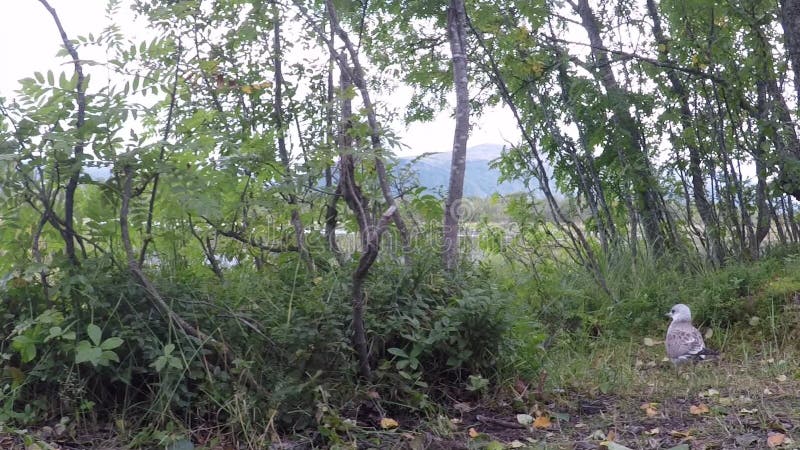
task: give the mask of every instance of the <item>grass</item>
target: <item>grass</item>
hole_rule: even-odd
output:
[[[783,439],[783,448],[794,448],[792,442],[800,442],[792,428],[800,422],[800,368],[796,349],[791,347],[777,348],[769,341],[755,343],[744,333],[724,336],[723,355],[719,361],[676,368],[663,360],[664,353],[662,345],[648,346],[639,341],[617,342],[599,342],[591,348],[571,352],[555,350],[546,357],[542,367],[548,375],[541,389],[537,386],[541,379],[510,383],[481,401],[458,403],[456,409],[449,411],[452,428],[443,431],[441,424],[426,431],[404,430],[409,437],[433,434],[425,448],[443,448],[622,449],[686,448],[691,449],[767,448],[767,438]],[[550,417],[550,426],[545,429],[516,429],[517,414]]]

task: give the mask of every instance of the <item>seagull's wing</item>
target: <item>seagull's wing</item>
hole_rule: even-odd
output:
[[[668,356],[673,360],[703,359],[706,352],[705,345],[701,334],[697,329],[690,325],[687,327],[676,327],[669,330],[666,340],[666,344]]]

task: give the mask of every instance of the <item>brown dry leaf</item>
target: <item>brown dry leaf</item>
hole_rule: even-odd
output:
[[[533,421],[533,427],[537,429],[546,429],[550,427],[552,423],[551,422],[550,418],[547,416],[543,415],[538,417]]]
[[[671,430],[669,434],[673,437],[681,439],[692,439],[691,433],[687,431],[686,432],[674,430]]]
[[[518,378],[515,382],[514,384],[514,388],[516,392],[520,395],[524,395],[528,389],[528,385],[521,379]]]
[[[786,439],[786,435],[782,433],[769,433],[767,440],[767,444],[769,448],[774,448],[784,444]]]
[[[656,428],[651,429],[644,432],[645,435],[651,435],[649,436],[661,434],[660,433],[660,428],[656,427]]]
[[[616,433],[614,429],[610,430],[609,431],[607,435],[607,440],[610,441],[614,441],[616,437]]]
[[[400,424],[395,420],[391,418],[383,417],[380,422],[380,425],[382,429],[390,429],[397,428]]]
[[[373,390],[369,390],[371,391],[367,391],[367,397],[371,399],[380,399],[380,395],[377,391]]]
[[[700,405],[691,405],[689,410],[692,415],[699,415],[704,414],[710,412],[708,406],[703,403],[698,404]]]
[[[465,402],[458,402],[453,405],[456,410],[463,414],[471,411],[475,408],[470,405],[469,403]]]
[[[477,438],[480,434],[481,433],[477,432],[475,428],[469,428],[468,435],[469,433],[470,438],[474,438],[473,439]]]
[[[657,404],[655,403],[650,402],[648,403],[643,403],[640,407],[645,413],[648,417],[653,417],[657,415],[658,413],[657,408]]]

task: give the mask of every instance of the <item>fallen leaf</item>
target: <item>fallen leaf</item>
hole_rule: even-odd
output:
[[[670,433],[672,437],[683,439],[691,439],[692,437],[690,432],[685,432],[674,430],[670,431]]]
[[[766,395],[773,395],[773,393],[769,388],[765,388],[763,392],[765,396]]]
[[[525,444],[518,440],[514,440],[508,444],[509,448],[520,448],[525,447]]]
[[[687,444],[684,443],[670,448],[667,450],[690,450],[690,446]]]
[[[520,395],[524,395],[527,390],[528,390],[528,385],[522,380],[518,378],[515,382],[514,387],[515,391]]]
[[[606,441],[601,443],[601,447],[604,447],[609,450],[632,450],[632,449],[623,445],[617,443],[613,441]]]
[[[757,326],[760,322],[761,319],[757,316],[753,316],[751,317],[750,317],[749,321],[748,321],[751,326]]]
[[[643,340],[644,345],[650,347],[657,345],[662,343],[662,341],[657,341],[651,338],[647,337],[646,336]]]
[[[391,429],[396,428],[400,425],[399,424],[395,419],[383,417],[380,422],[380,425],[382,429]]]
[[[685,444],[680,444],[676,446],[670,448],[667,450],[690,450],[690,446],[689,445],[684,443]]]
[[[691,405],[689,410],[692,415],[699,415],[704,414],[710,412],[709,408],[703,403],[698,404],[700,405]]]
[[[786,438],[786,435],[782,433],[769,433],[767,440],[767,446],[770,448],[774,448],[783,444]]]
[[[550,427],[552,423],[551,422],[550,418],[547,416],[543,415],[538,417],[533,421],[533,427],[537,429],[546,429]]]
[[[660,434],[660,428],[656,427],[656,428],[651,429],[644,432],[645,435],[651,435],[649,436]]]
[[[733,401],[730,397],[720,397],[718,400],[719,404],[723,406],[728,406],[732,405]]]
[[[713,329],[709,328],[708,328],[705,333],[704,336],[705,339],[710,339],[713,335]]]
[[[519,424],[526,425],[526,426],[532,424],[534,421],[534,417],[528,414],[517,414],[516,417]]]
[[[745,414],[754,414],[758,412],[758,409],[752,409],[742,408],[740,411],[740,413]]]
[[[470,437],[474,439],[478,437],[480,434],[481,433],[477,432],[475,428],[469,428],[468,433]]]
[[[640,409],[642,409],[648,417],[653,417],[657,415],[658,413],[657,408],[658,404],[656,403],[648,402],[641,405],[640,404]]]
[[[700,394],[702,398],[703,396],[707,397],[718,396],[720,395],[720,392],[718,390],[711,388],[706,391]]]
[[[786,380],[788,379],[787,376],[785,374],[781,374],[776,377],[777,381],[782,382],[788,381]]]
[[[591,433],[588,437],[588,439],[593,440],[606,440],[606,435],[603,431],[598,429]]]
[[[759,438],[754,434],[749,433],[742,435],[736,437],[735,440],[738,446],[743,447],[751,447],[754,443],[758,442]]]
[[[371,390],[367,392],[367,397],[371,399],[380,399],[380,395],[377,391]]]
[[[458,402],[453,405],[453,406],[456,410],[463,414],[471,411],[474,409],[469,403],[465,402]]]

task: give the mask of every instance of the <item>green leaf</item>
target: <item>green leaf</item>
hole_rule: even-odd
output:
[[[118,363],[120,361],[118,356],[115,352],[108,350],[107,351],[103,351],[101,354],[101,361],[104,362],[113,361]]]
[[[101,344],[101,338],[102,332],[99,326],[93,324],[87,325],[87,333],[89,337],[96,347]]]
[[[94,365],[98,365],[102,356],[103,351],[99,347],[93,346],[88,341],[84,340],[77,345],[76,349],[75,362],[78,364],[86,362],[90,362]]]
[[[180,359],[176,357],[169,357],[169,366],[173,368],[179,370],[184,368]]]
[[[36,342],[28,336],[24,335],[18,335],[13,339],[12,343],[12,347],[20,353],[21,359],[24,364],[31,361],[35,358],[37,353],[36,346]]]
[[[122,345],[124,341],[121,338],[117,337],[111,337],[102,342],[103,343],[99,346],[104,350],[112,350]]]
[[[409,357],[407,353],[403,350],[399,348],[390,348],[387,350],[390,354],[404,358],[408,358]]]
[[[163,370],[167,363],[167,358],[164,356],[159,356],[151,365],[157,372],[161,372]]]
[[[169,355],[170,354],[174,351],[175,347],[175,345],[171,343],[165,345],[163,351],[165,355]]]
[[[55,83],[55,79],[52,70],[48,70],[47,75],[47,80],[49,85],[53,86]]]

